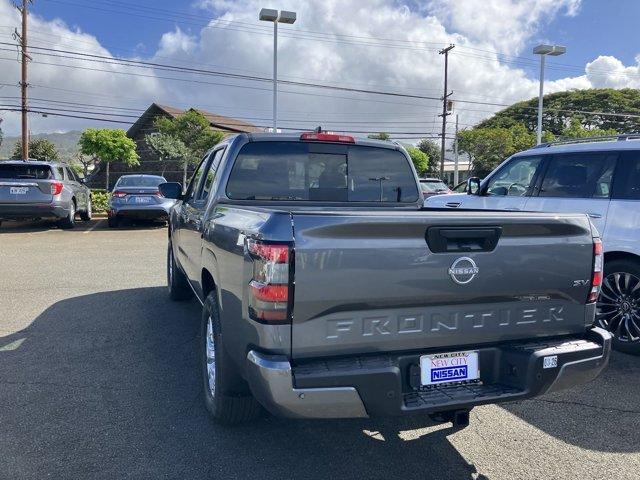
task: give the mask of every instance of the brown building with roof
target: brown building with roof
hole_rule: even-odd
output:
[[[170,181],[182,181],[182,170],[177,164],[167,167],[149,147],[145,140],[145,135],[155,132],[154,122],[157,117],[165,117],[174,118],[183,114],[188,110],[152,103],[127,131],[127,136],[133,139],[136,143],[136,150],[140,158],[140,165],[136,167],[129,167],[123,163],[115,162],[110,165],[110,183],[111,188],[121,175],[136,173],[152,174],[157,175],[163,174]],[[212,129],[230,134],[237,133],[263,132],[261,128],[246,122],[212,113],[199,109],[192,109],[198,111],[209,120]],[[104,172],[100,172],[91,179],[92,186],[104,189],[105,181]]]

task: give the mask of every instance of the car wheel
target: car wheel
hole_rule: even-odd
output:
[[[68,215],[60,221],[60,227],[64,229],[71,229],[75,227],[76,206],[75,201],[71,200]]]
[[[170,297],[172,300],[179,301],[186,300],[192,297],[193,293],[188,283],[188,281],[185,275],[178,266],[173,255],[172,243],[169,241],[167,253],[167,283]]]
[[[613,345],[616,350],[640,356],[640,262],[620,259],[605,263],[604,272],[604,277],[597,305],[596,324],[610,331],[614,336]]]
[[[225,349],[220,330],[218,303],[215,290],[208,295],[203,307],[202,323],[200,343],[204,391],[206,407],[216,422],[228,425],[237,424],[258,418],[262,412],[260,404],[251,396],[248,387],[234,367]]]
[[[92,217],[92,202],[90,198],[87,201],[87,205],[86,210],[80,213],[80,216],[83,221],[91,221]]]
[[[117,228],[119,225],[119,219],[116,217],[109,217],[108,220],[108,227],[111,228]]]

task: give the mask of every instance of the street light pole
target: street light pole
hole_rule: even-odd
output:
[[[273,128],[273,132],[277,134],[277,94],[278,96],[277,87],[277,70],[278,62],[277,58],[278,52],[277,42],[278,38],[278,22],[274,20],[274,36],[273,43],[274,47],[273,64]]]
[[[274,26],[274,38],[273,43],[274,47],[273,60],[273,132],[277,134],[277,70],[278,62],[277,58],[278,50],[278,45],[277,41],[278,33],[278,23],[293,24],[296,20],[297,17],[296,12],[284,11],[280,11],[273,9],[268,9],[264,8],[260,10],[259,17],[260,21],[266,21],[273,22]]]
[[[546,55],[542,54],[540,57],[540,64],[539,87],[538,112],[537,119],[537,145],[540,145],[542,141],[542,116],[543,106],[544,84],[544,72]]]
[[[542,44],[537,46],[533,50],[534,54],[540,55],[539,97],[538,104],[537,133],[537,143],[539,146],[542,142],[542,126],[543,106],[544,84],[544,76],[545,60],[547,55],[558,56],[566,53],[566,47],[557,45],[550,45]]]

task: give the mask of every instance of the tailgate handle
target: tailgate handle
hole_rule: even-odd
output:
[[[485,252],[494,250],[502,233],[502,227],[481,227],[477,228],[457,227],[430,227],[426,233],[426,241],[431,251],[435,253],[468,252]]]

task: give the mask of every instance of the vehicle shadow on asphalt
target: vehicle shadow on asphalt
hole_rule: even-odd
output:
[[[640,452],[640,374],[640,357],[613,352],[608,368],[596,380],[581,386],[523,402],[507,404],[503,408],[543,431],[570,444],[597,451],[619,453]]]
[[[446,426],[434,427],[426,417],[371,420],[294,421],[266,416],[256,422],[231,428],[212,423],[204,407],[197,349],[200,309],[196,302],[172,303],[161,287],[104,292],[62,300],[46,309],[28,328],[0,338],[0,471],[13,473],[14,478],[41,477],[48,475],[57,478],[258,478],[262,479],[321,478],[484,479],[447,438],[454,431]],[[623,446],[613,412],[596,415],[587,407],[554,403],[528,403],[507,406],[512,412],[549,433],[586,448],[621,451],[640,450],[637,438]],[[604,401],[616,382],[638,383],[637,376],[628,375],[615,360],[608,375],[613,380],[595,383],[593,397]],[[589,438],[592,430],[599,431],[600,440]],[[409,438],[404,432],[423,428]],[[621,435],[629,441],[634,431]],[[558,414],[571,414],[562,422]]]

